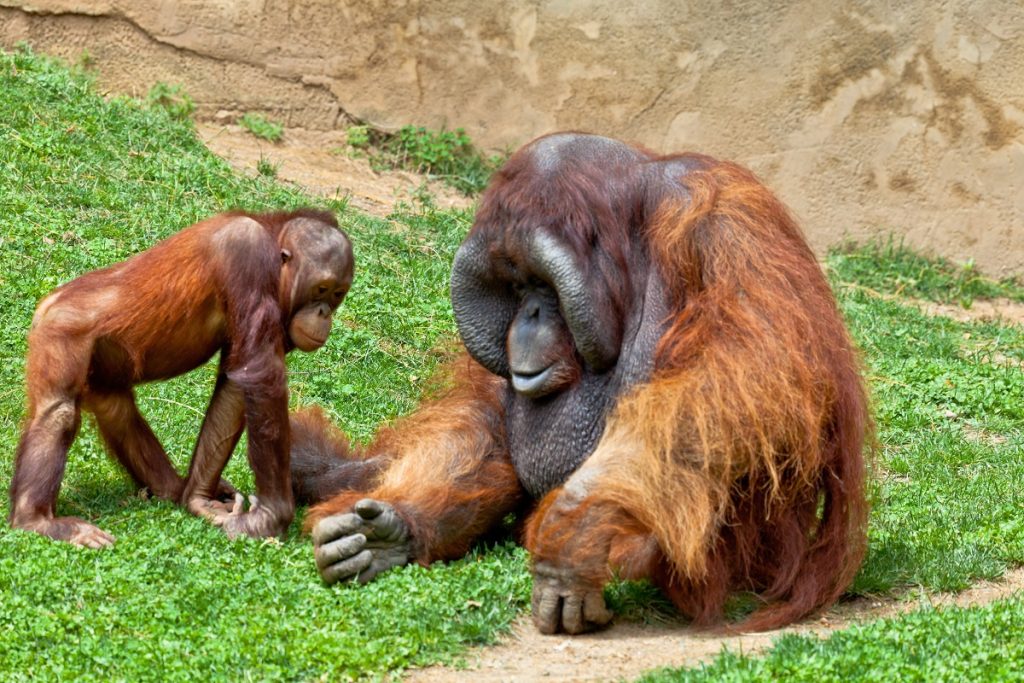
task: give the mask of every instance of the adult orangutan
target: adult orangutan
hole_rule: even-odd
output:
[[[483,195],[473,228],[454,260],[450,291],[456,322],[470,357],[458,362],[452,392],[381,434],[363,458],[349,456],[344,439],[314,411],[293,416],[293,472],[300,495],[322,499],[330,488],[342,491],[309,511],[319,573],[327,583],[352,577],[365,582],[392,565],[457,558],[479,536],[526,503],[525,544],[533,556],[533,618],[541,631],[579,633],[610,621],[601,590],[612,576],[653,579],[682,611],[701,625],[721,619],[726,598],[733,591],[756,591],[764,603],[738,628],[767,629],[798,619],[837,599],[858,569],[865,547],[864,443],[871,424],[856,354],[816,259],[784,206],[749,173],[736,165],[693,154],[659,156],[612,139],[578,134],[558,134],[538,139],[512,156]]]
[[[270,536],[283,533],[293,518],[285,353],[294,348],[311,352],[327,342],[333,312],[349,289],[353,275],[352,247],[330,213],[305,210],[271,214],[225,213],[197,223],[124,262],[86,274],[58,288],[40,303],[29,331],[27,365],[28,416],[17,451],[11,490],[10,525],[94,549],[113,543],[114,537],[79,517],[55,517],[55,505],[69,450],[79,428],[81,409],[92,413],[106,446],[137,482],[159,497],[175,501],[220,526],[230,535]],[[135,404],[133,385],[178,376],[202,364],[220,350],[218,377],[185,480],[178,474]],[[247,512],[239,495],[219,478],[244,428],[248,429],[248,457],[255,476],[256,493]]]

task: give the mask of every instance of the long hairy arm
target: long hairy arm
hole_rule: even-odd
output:
[[[511,462],[505,438],[503,399],[507,381],[492,374],[466,356],[453,363],[451,388],[447,393],[391,427],[382,430],[367,451],[369,458],[383,458],[387,463],[364,489],[345,491],[309,510],[305,526],[313,532],[322,574],[329,582],[338,573],[332,568],[360,554],[377,540],[383,546],[401,546],[408,560],[424,563],[460,557],[467,552],[471,543],[515,509],[523,494]],[[348,572],[343,570],[337,578],[345,578]]]

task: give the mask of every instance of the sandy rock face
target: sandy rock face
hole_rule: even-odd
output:
[[[27,39],[36,49],[76,60],[87,49],[106,88],[142,95],[158,80],[185,85],[203,117],[229,123],[244,112],[260,111],[291,126],[327,130],[346,126],[353,117],[389,128],[409,123],[465,128],[478,143],[491,148],[515,147],[539,134],[558,129],[580,129],[622,137],[662,151],[697,150],[751,165],[797,214],[818,249],[840,240],[895,233],[911,244],[962,261],[972,258],[990,274],[1024,273],[1024,109],[1024,11],[1012,0],[916,0],[907,3],[813,0],[791,3],[704,3],[663,0],[626,4],[612,0],[475,2],[471,1],[364,0],[0,0],[0,45]]]

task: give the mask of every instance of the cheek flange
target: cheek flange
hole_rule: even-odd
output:
[[[462,340],[471,356],[494,374],[506,377],[510,376],[506,347],[506,336],[515,314],[517,305],[509,283],[496,280],[491,272],[487,250],[479,234],[469,236],[459,249],[454,259],[451,280],[451,299],[456,322]]]
[[[562,243],[544,231],[538,230],[532,234],[529,248],[530,264],[540,277],[547,281],[558,295],[562,315],[572,335],[576,348],[587,363],[598,372],[611,368],[617,360],[621,343],[621,333],[599,324],[597,291],[604,283],[588,282],[573,253]]]

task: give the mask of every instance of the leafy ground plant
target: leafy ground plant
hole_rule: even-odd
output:
[[[256,137],[267,140],[271,142],[278,142],[283,138],[284,130],[282,124],[268,119],[260,114],[254,113],[245,113],[238,121],[239,125],[251,132]]]
[[[182,120],[187,119],[195,109],[195,103],[181,85],[158,82],[149,90],[147,100],[150,106],[163,108],[172,118]],[[88,59],[83,63],[88,64]]]
[[[452,187],[468,195],[477,193],[485,187],[491,174],[499,167],[505,157],[498,155],[487,157],[475,147],[463,129],[436,131],[416,126],[404,126],[392,134],[366,126],[355,126],[348,129],[349,146],[368,155],[371,162],[377,168],[401,168],[436,176]]]

